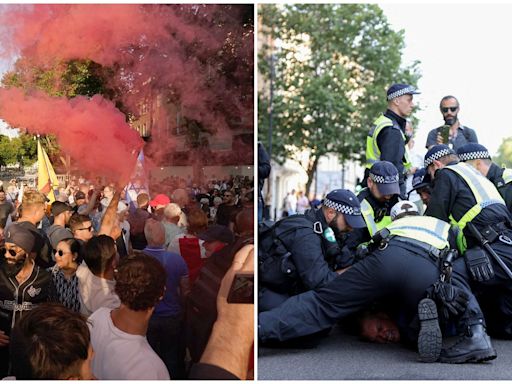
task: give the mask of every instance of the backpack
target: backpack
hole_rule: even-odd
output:
[[[298,276],[296,267],[293,261],[291,252],[287,248],[282,239],[288,234],[302,228],[309,228],[313,229],[314,223],[303,215],[292,215],[275,222],[269,220],[265,220],[260,223],[258,227],[258,273],[259,283],[263,286],[267,287],[276,292],[285,293],[290,293],[296,291],[298,284]]]

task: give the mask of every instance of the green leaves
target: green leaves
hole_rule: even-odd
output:
[[[401,68],[401,55],[404,44],[402,31],[396,32],[392,30],[381,9],[375,4],[297,4],[293,5],[261,5],[259,9],[262,23],[262,30],[266,44],[262,44],[259,54],[259,69],[264,81],[259,93],[259,139],[268,142],[271,67],[269,57],[274,54],[272,155],[273,159],[279,161],[290,158],[300,161],[307,152],[310,158],[303,165],[311,180],[319,157],[331,153],[339,154],[340,160],[364,160],[365,138],[373,121],[386,107],[385,93],[390,84],[397,82],[416,83],[419,76],[416,69],[417,63],[408,68]]]

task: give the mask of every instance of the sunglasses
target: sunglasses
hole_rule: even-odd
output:
[[[76,230],[84,230],[91,231],[92,230],[92,226],[88,226],[90,227],[83,228],[79,228]]]
[[[7,252],[12,256],[13,256],[13,257],[17,255],[17,253],[14,249],[10,249],[2,248],[0,250],[0,255],[4,256]]]
[[[57,254],[62,257],[64,255],[69,253],[71,252],[64,252],[61,250],[54,250],[55,255],[57,255]]]
[[[441,110],[443,113],[447,113],[450,109],[451,112],[455,112],[459,107],[458,106],[456,107],[442,107]]]

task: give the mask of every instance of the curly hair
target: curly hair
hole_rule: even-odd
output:
[[[151,256],[144,254],[122,260],[117,269],[115,277],[116,280],[115,291],[119,297],[122,304],[135,311],[142,311],[154,307],[160,300],[164,292],[167,277],[165,269],[159,261]]]
[[[67,379],[71,377],[79,377],[82,364],[87,359],[90,342],[90,333],[87,323],[87,319],[82,315],[72,311],[60,304],[54,303],[43,303],[29,312],[21,318],[12,331],[10,340],[12,373],[17,379]]]

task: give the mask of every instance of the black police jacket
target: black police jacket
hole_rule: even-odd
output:
[[[503,179],[503,175],[504,169],[500,167],[493,162],[490,167],[488,172],[487,177],[497,188],[499,192],[505,201],[507,207],[510,213],[512,211],[512,183],[505,184]]]
[[[288,252],[292,265],[294,269],[293,278],[289,281],[287,290],[289,294],[296,294],[302,291],[310,290],[318,288],[324,285],[328,282],[336,278],[338,274],[331,270],[328,263],[329,253],[334,251],[339,254],[339,248],[337,243],[332,243],[323,237],[323,231],[329,227],[321,209],[314,210],[312,209],[307,211],[305,215],[295,215],[282,219],[283,221],[279,226],[279,238],[281,243]],[[311,225],[297,225],[297,221],[301,216],[309,221]],[[265,279],[260,278],[260,282]]]
[[[346,235],[342,251],[343,259],[345,264],[341,267],[345,267],[353,264],[355,260],[354,258],[357,247],[361,244],[369,242],[371,238],[368,228],[364,227],[365,228],[358,228],[353,230]],[[392,206],[398,202],[398,196],[394,196],[390,201],[380,202],[373,196],[368,188],[364,188],[357,196],[359,201],[361,202],[366,199],[372,208],[374,212],[376,222],[380,222],[384,216],[389,216]]]
[[[19,284],[15,277],[8,277],[0,266],[0,329],[8,335],[15,324],[25,313],[41,303],[50,301],[54,302],[58,301],[55,287],[50,273],[35,264],[32,273],[25,281]]]
[[[476,204],[476,200],[470,188],[464,180],[456,173],[448,169],[444,168],[436,172],[432,190],[431,198],[424,215],[435,217],[449,223],[451,215],[458,222],[464,215],[464,214]],[[510,214],[504,204],[493,204],[486,207],[471,221],[478,229],[482,229],[492,224],[511,221]],[[472,246],[469,242],[472,237],[470,232],[465,228],[464,233],[468,242],[468,247]],[[456,164],[458,162],[453,162],[448,165]]]

